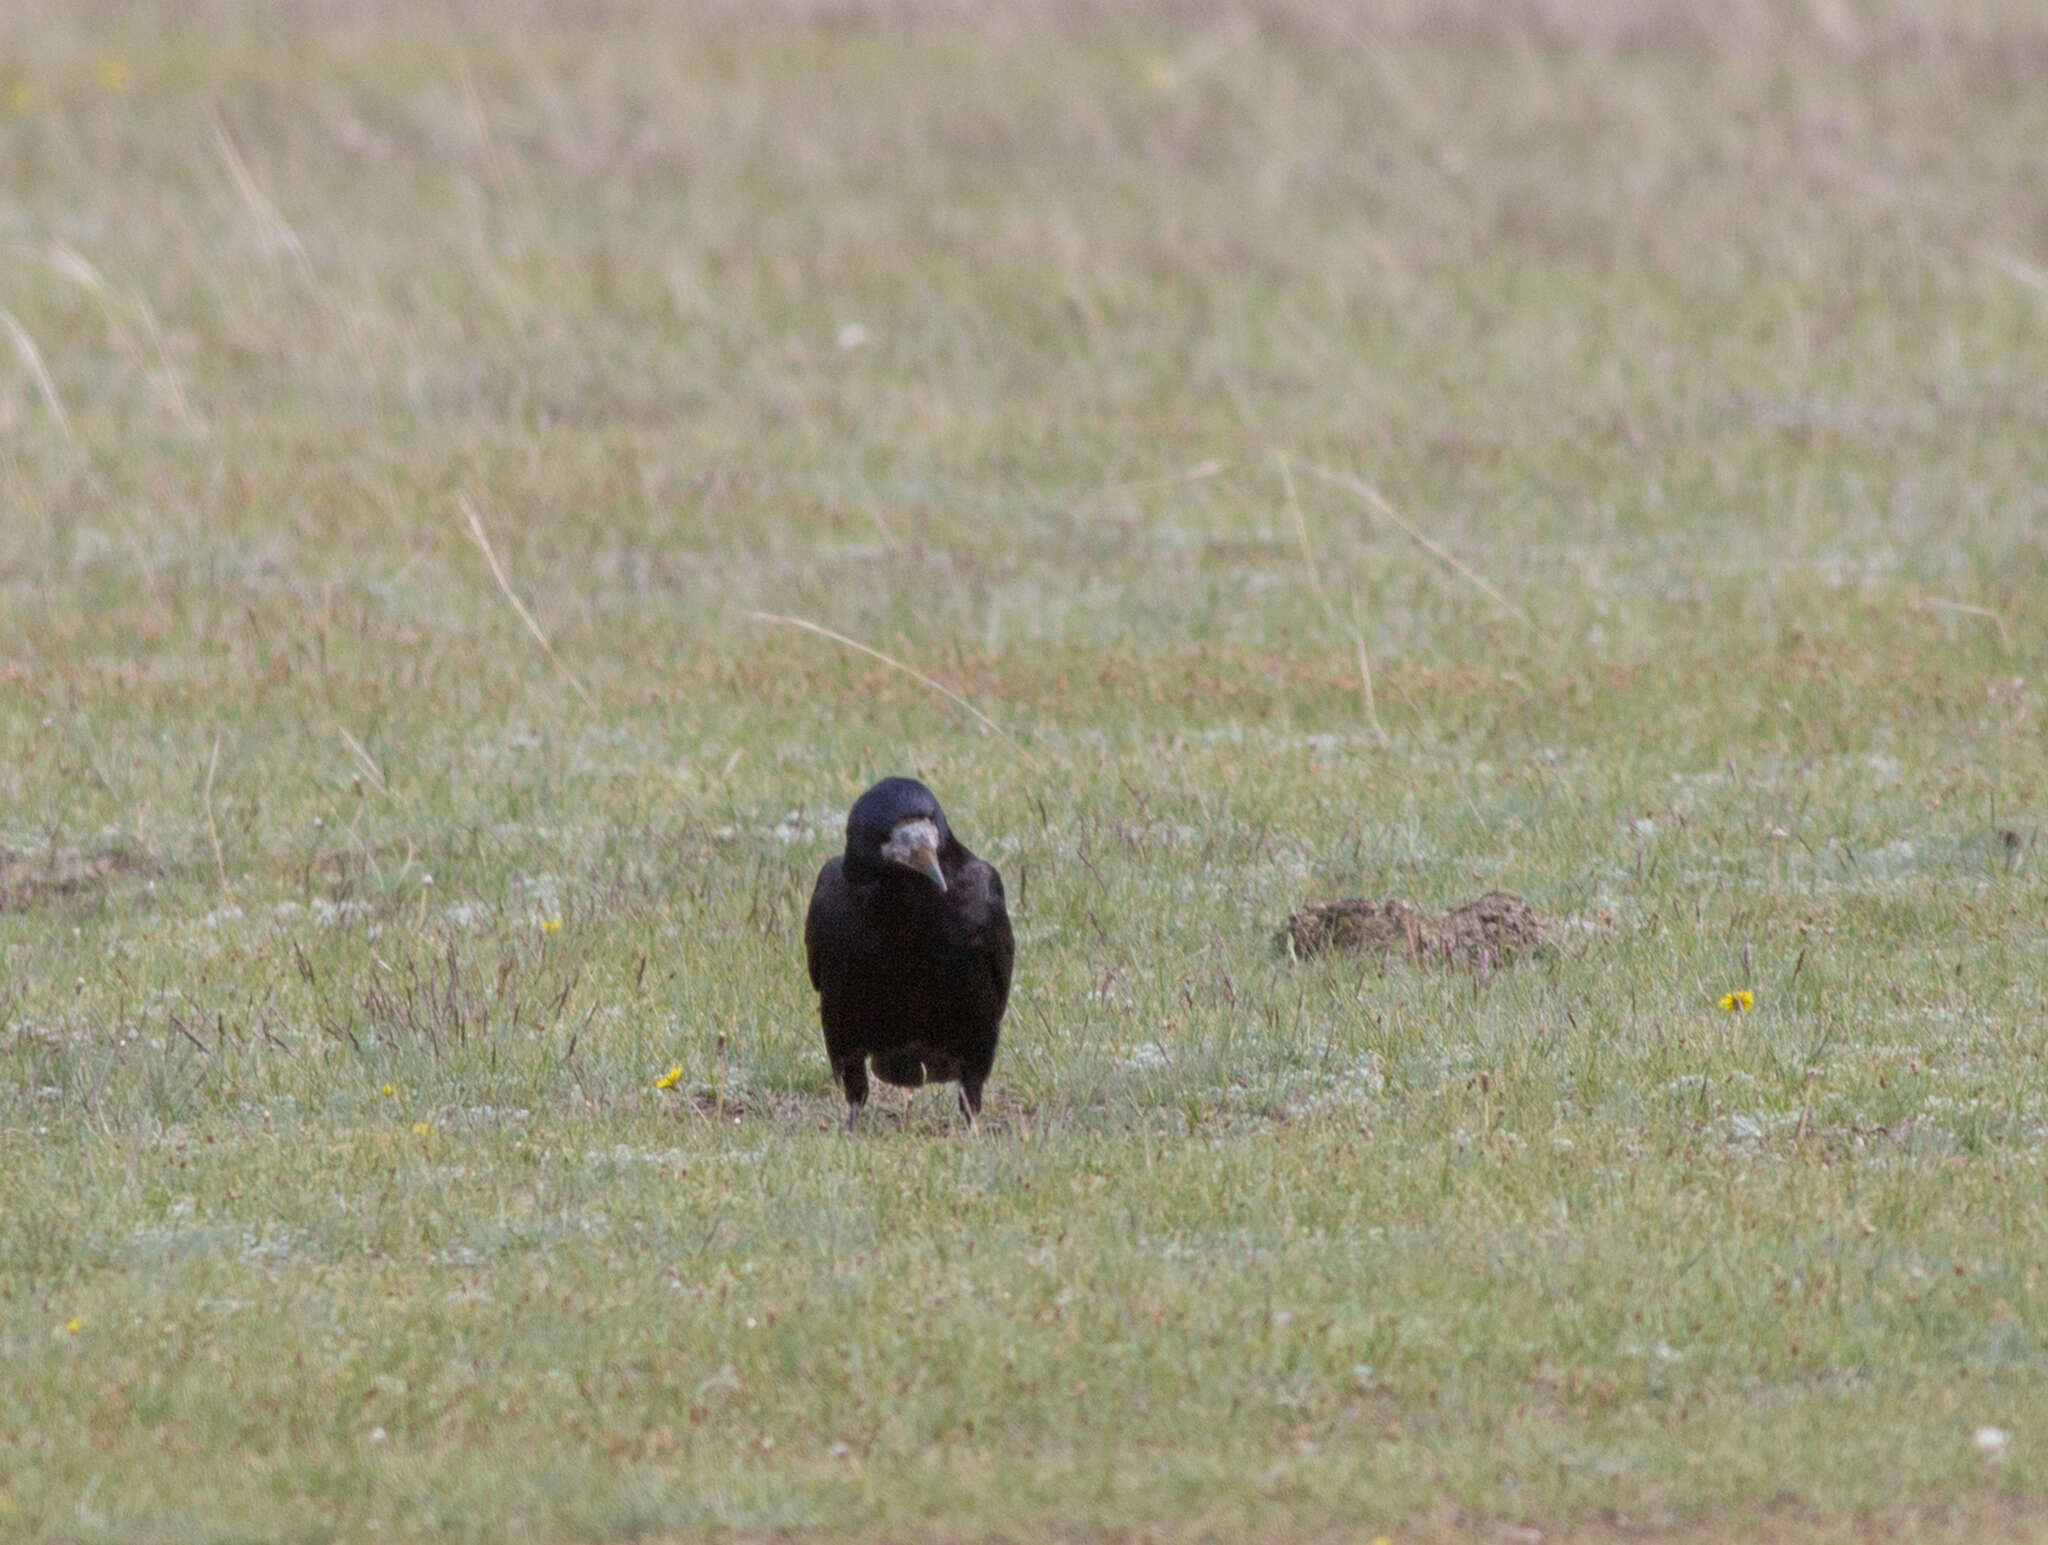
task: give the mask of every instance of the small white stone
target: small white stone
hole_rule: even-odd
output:
[[[2001,1459],[2009,1442],[2009,1432],[1999,1427],[1985,1426],[1977,1429],[1973,1436],[1973,1444],[1979,1453],[1992,1460]]]
[[[841,325],[837,332],[836,339],[838,348],[843,352],[852,352],[865,346],[872,340],[869,331],[861,322],[853,321]]]
[[[387,1440],[387,1432],[382,1426],[372,1427],[369,1436],[369,1441],[374,1444],[384,1444]]]

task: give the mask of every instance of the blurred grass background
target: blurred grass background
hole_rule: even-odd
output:
[[[11,1196],[0,1225],[0,1524],[40,1539],[599,1538],[788,1530],[898,1538],[1560,1534],[2035,1536],[2042,1485],[2044,919],[2040,598],[2048,571],[2048,20],[2035,5],[937,5],[15,5],[0,24],[0,1154]],[[914,770],[1010,880],[1021,965],[985,1131],[970,1139],[925,1095],[842,1142],[798,945],[808,884],[868,778]],[[1559,940],[1543,962],[1484,980],[1275,955],[1272,933],[1304,899],[1397,893],[1440,907],[1500,884],[1530,897]],[[843,633],[964,695],[999,734],[908,674],[762,612]],[[508,605],[464,506],[563,668]]]

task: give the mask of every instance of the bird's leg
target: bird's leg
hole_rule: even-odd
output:
[[[868,1097],[868,1076],[865,1061],[857,1057],[837,1069],[848,1103],[846,1130],[850,1135],[855,1131],[858,1117]]]
[[[981,1108],[981,1081],[974,1079],[962,1079],[959,1092],[959,1109],[966,1116],[970,1129],[978,1129],[978,1118]]]

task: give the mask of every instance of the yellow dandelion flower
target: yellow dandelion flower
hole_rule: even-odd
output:
[[[96,77],[100,88],[107,93],[116,94],[128,91],[132,82],[131,72],[125,62],[115,58],[103,58],[97,66]]]
[[[398,1092],[395,1085],[387,1082],[381,1086],[380,1093],[383,1097],[390,1098],[395,1098]]]
[[[82,1317],[73,1317],[66,1322],[65,1329],[66,1334],[75,1336],[81,1332],[85,1323]]]
[[[543,920],[540,925],[541,931],[545,934],[553,934],[560,931],[563,925],[561,917],[557,916]]]
[[[415,1123],[412,1129],[414,1134],[420,1136],[428,1135],[431,1130],[430,1123],[423,1120]]]
[[[34,107],[36,99],[36,91],[33,83],[26,80],[14,80],[7,85],[5,94],[7,107],[13,112],[18,114],[28,112]]]
[[[1728,992],[1719,999],[1719,1007],[1724,1011],[1734,1013],[1746,1012],[1752,1009],[1754,1004],[1754,993],[1747,989]]]
[[[682,1065],[674,1065],[664,1074],[655,1081],[654,1088],[665,1091],[674,1088],[679,1082],[683,1073]]]

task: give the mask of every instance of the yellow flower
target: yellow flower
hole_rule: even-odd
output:
[[[384,1097],[391,1098],[395,1098],[398,1092],[395,1085],[387,1082],[380,1087],[380,1094]]]
[[[111,58],[104,58],[99,61],[96,74],[98,83],[103,91],[118,94],[128,90],[131,83],[131,73],[125,62]]]
[[[5,94],[7,107],[14,113],[26,113],[35,105],[36,93],[34,84],[27,80],[17,79],[7,85]]]
[[[1754,1004],[1754,994],[1747,989],[1729,992],[1723,995],[1719,1001],[1719,1006],[1723,1011],[1737,1013],[1746,1012],[1752,1009]]]
[[[660,1090],[669,1090],[676,1086],[683,1074],[683,1069],[681,1065],[675,1065],[655,1081],[654,1087]]]
[[[424,1120],[415,1123],[412,1129],[415,1135],[422,1136],[428,1135],[431,1130],[430,1124]]]
[[[557,916],[543,920],[540,925],[541,931],[545,934],[552,934],[558,932],[563,926],[561,917]]]
[[[65,1334],[74,1336],[80,1333],[84,1327],[84,1321],[82,1317],[73,1317],[65,1324]]]

